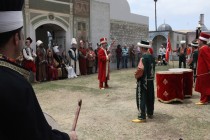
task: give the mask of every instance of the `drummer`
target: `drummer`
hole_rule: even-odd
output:
[[[181,47],[177,48],[179,49],[173,50],[173,52],[177,52],[177,53],[179,57],[179,68],[181,68],[182,66],[182,62],[183,64],[184,69],[185,67],[186,69],[186,57],[187,51],[186,46],[186,42],[187,41],[184,40],[180,41]]]
[[[0,96],[0,108],[1,112],[0,119],[0,139],[3,140],[71,140],[76,140],[77,138],[75,131],[69,133],[71,134],[69,135],[63,132],[57,130],[53,130],[46,120],[44,116],[35,94],[33,89],[31,85],[27,80],[29,77],[29,72],[25,69],[16,64],[15,60],[18,56],[24,44],[22,7],[25,0],[1,0],[0,3],[0,67],[0,87],[1,91]]]
[[[204,105],[210,102],[210,86],[209,82],[210,80],[210,48],[207,44],[210,38],[210,35],[206,33],[202,32],[201,31],[198,42],[199,44],[199,50],[197,66],[197,73],[196,82],[195,91],[200,92],[201,94],[200,101],[195,104],[199,105]]]

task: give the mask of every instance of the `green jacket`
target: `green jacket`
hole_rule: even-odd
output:
[[[144,69],[143,76],[139,79],[144,80],[154,80],[155,68],[155,58],[150,54],[143,54],[142,56],[142,60],[144,67]]]

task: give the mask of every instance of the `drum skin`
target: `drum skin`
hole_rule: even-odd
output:
[[[157,96],[158,100],[164,103],[170,103],[174,101],[178,101],[183,102],[184,97],[183,90],[183,72],[177,72],[163,71],[159,71],[161,72],[156,72],[156,80],[157,92]]]

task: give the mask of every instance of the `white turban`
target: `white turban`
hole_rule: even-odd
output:
[[[208,40],[207,45],[210,45],[210,38],[209,41]]]
[[[180,43],[181,44],[185,44],[187,42],[185,40],[181,40]]]
[[[54,46],[53,49],[54,53],[56,53],[60,52],[58,48],[60,46]]]
[[[39,47],[43,42],[40,40],[39,39],[36,43],[37,46]]]
[[[3,33],[15,30],[20,28],[23,27],[23,18],[22,11],[1,11],[0,14],[0,33]]]
[[[75,38],[72,38],[71,45],[73,44],[77,44],[77,42]]]

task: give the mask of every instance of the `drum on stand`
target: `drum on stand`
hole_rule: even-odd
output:
[[[61,128],[58,124],[53,117],[48,114],[44,112],[44,115],[48,123],[52,128],[53,129],[60,130],[61,132]]]
[[[165,71],[158,71],[160,72],[156,72],[156,80],[157,92],[157,96],[158,100],[164,103],[169,103],[174,101],[178,101],[183,102],[184,97],[183,90],[183,72],[179,72]]]
[[[169,69],[169,71],[173,71],[173,72],[175,71],[179,71],[183,72],[183,92],[185,97],[192,97],[193,89],[193,70],[184,68],[172,68],[174,69]]]

